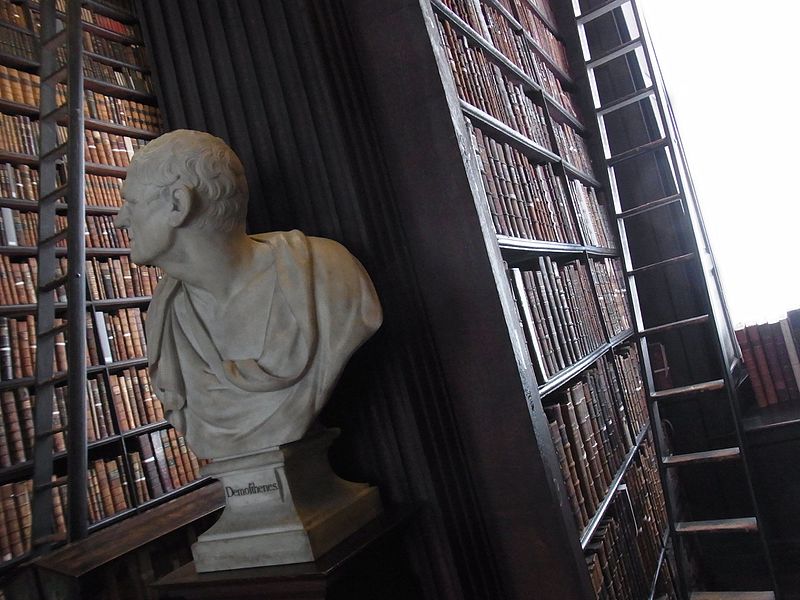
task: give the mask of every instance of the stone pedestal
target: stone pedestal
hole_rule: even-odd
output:
[[[226,506],[218,522],[198,538],[192,549],[197,572],[205,572],[313,561],[380,514],[381,507],[378,489],[369,485],[342,480],[332,471],[327,456],[329,446],[339,434],[338,430],[326,430],[302,440],[258,453],[216,460],[202,468],[203,475],[214,477],[222,482],[226,498]]]

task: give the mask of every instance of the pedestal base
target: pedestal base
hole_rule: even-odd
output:
[[[331,470],[327,457],[328,447],[338,435],[338,430],[326,430],[320,434],[274,449],[255,454],[214,461],[203,468],[203,474],[220,479],[226,496],[226,506],[218,522],[198,538],[192,549],[197,572],[205,572],[313,561],[380,514],[381,506],[378,490],[368,485],[342,480]]]

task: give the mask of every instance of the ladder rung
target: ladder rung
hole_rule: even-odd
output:
[[[617,218],[627,218],[641,214],[673,203],[681,200],[682,196],[678,193],[673,195],[664,197],[618,213]]]
[[[690,260],[695,257],[695,253],[689,253],[677,256],[654,263],[633,269],[629,273],[629,275],[636,275],[649,270],[683,262]]]
[[[49,534],[33,540],[33,546],[37,547],[39,546],[58,543],[66,541],[66,532],[59,532],[55,533]]]
[[[40,197],[39,202],[41,204],[45,204],[56,200],[63,197],[67,194],[69,187],[67,183],[63,185],[58,187],[52,191]]]
[[[68,113],[69,109],[68,104],[64,104],[59,106],[53,110],[45,114],[40,120],[42,122],[53,120],[57,121],[64,120],[68,117]]]
[[[651,86],[641,89],[629,94],[625,95],[596,109],[596,114],[602,116],[611,112],[615,111],[642,100],[654,94],[656,90]]]
[[[53,148],[40,157],[40,162],[42,163],[57,158],[63,157],[67,153],[68,149],[68,143],[63,143]]]
[[[596,19],[601,16],[630,1],[631,0],[611,0],[581,15],[576,18],[578,24],[581,25]]]
[[[624,43],[607,52],[598,58],[587,61],[586,66],[589,70],[594,69],[636,49],[642,44],[641,38],[636,38]]]
[[[698,533],[714,533],[737,532],[754,532],[758,530],[757,521],[755,517],[747,517],[743,518],[738,518],[714,520],[679,522],[675,523],[675,532],[679,534]]]
[[[711,462],[717,462],[736,459],[740,457],[740,449],[737,447],[732,447],[701,452],[672,455],[662,459],[662,463],[668,467]]]
[[[39,245],[44,246],[57,243],[67,238],[68,228],[65,227],[51,235],[40,240]]]
[[[39,288],[40,293],[45,293],[50,292],[67,283],[68,279],[68,275],[64,275],[48,282]]]
[[[692,592],[689,600],[775,600],[775,594],[771,591],[726,591],[714,592],[705,591],[701,592]]]
[[[699,393],[714,391],[723,389],[725,384],[723,379],[712,381],[653,392],[650,396],[653,400],[667,399]]]
[[[50,50],[66,43],[67,32],[66,27],[60,31],[50,38],[41,42],[41,50],[43,51]]]
[[[63,323],[59,325],[52,328],[38,333],[38,337],[42,338],[50,336],[54,336],[58,334],[66,331],[68,327],[68,323]]]
[[[37,491],[45,490],[60,486],[61,485],[66,485],[68,480],[67,476],[63,476],[54,479],[44,484],[39,485],[34,487],[34,490]]]
[[[657,150],[666,146],[669,144],[669,139],[665,137],[647,143],[610,157],[607,160],[607,165],[612,166],[650,152]]]
[[[47,85],[55,85],[61,83],[65,83],[68,69],[66,65],[64,65],[51,73],[51,74],[43,78],[40,85],[43,87]]]
[[[704,323],[709,321],[709,315],[702,315],[700,316],[690,318],[652,327],[645,329],[637,334],[640,336],[646,336],[665,332],[682,327],[690,326]]]

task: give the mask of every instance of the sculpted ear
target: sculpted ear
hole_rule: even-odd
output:
[[[197,199],[193,189],[187,186],[184,185],[175,187],[172,191],[170,210],[167,223],[173,227],[179,227],[185,223],[187,219],[193,211],[195,203]]]

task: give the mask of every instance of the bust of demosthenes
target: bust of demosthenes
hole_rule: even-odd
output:
[[[381,308],[370,279],[359,262],[339,243],[293,231],[246,235],[245,220],[248,192],[242,162],[222,140],[206,133],[179,129],[159,137],[133,156],[123,188],[124,204],[117,218],[117,226],[128,229],[133,262],[161,267],[165,274],[153,296],[146,323],[151,378],[156,395],[164,405],[168,421],[184,434],[189,446],[202,458],[219,458],[259,451],[301,439],[322,407],[349,357],[382,324]]]

